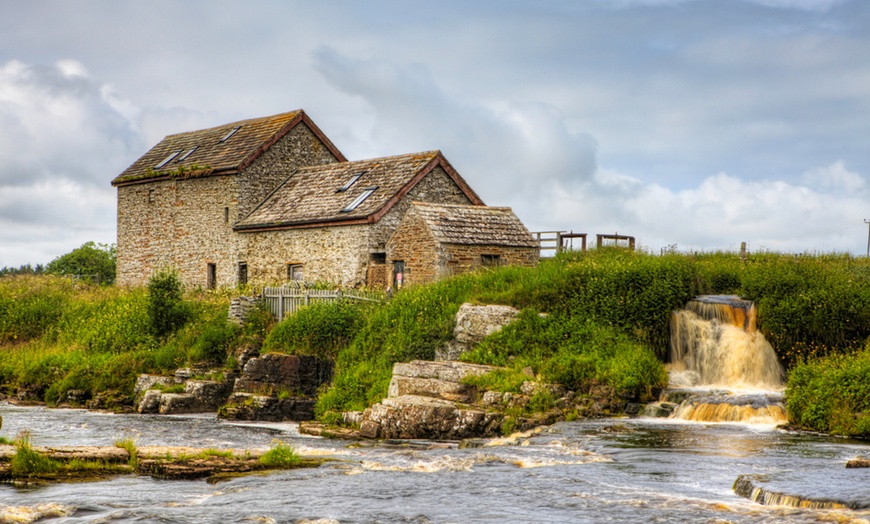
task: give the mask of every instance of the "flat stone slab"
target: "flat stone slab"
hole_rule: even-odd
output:
[[[448,382],[461,383],[466,376],[483,376],[499,368],[490,366],[451,361],[433,361],[415,360],[407,363],[395,363],[393,369],[393,376],[399,376],[415,378],[427,378],[436,379]]]

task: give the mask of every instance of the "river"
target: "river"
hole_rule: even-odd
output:
[[[0,404],[4,425],[1,434],[10,437],[27,428],[35,445],[111,445],[122,438],[133,438],[138,446],[171,445],[223,448],[267,448],[277,439],[293,445],[303,454],[331,456],[337,459],[320,467],[239,478],[213,485],[203,481],[164,481],[129,475],[103,481],[22,488],[0,485],[0,513],[10,519],[15,515],[50,515],[40,522],[84,523],[141,522],[181,523],[284,522],[358,523],[649,522],[757,523],[762,522],[870,522],[870,509],[823,510],[760,505],[735,494],[731,487],[739,475],[757,475],[772,490],[821,498],[843,499],[870,508],[870,469],[845,469],[846,460],[870,453],[867,444],[824,436],[779,430],[771,425],[705,423],[645,418],[563,422],[511,445],[459,449],[456,443],[387,443],[362,445],[299,435],[296,424],[232,424],[209,415],[177,416],[120,415],[65,409],[58,410]]]

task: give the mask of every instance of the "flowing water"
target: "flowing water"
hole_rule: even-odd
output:
[[[847,460],[870,455],[867,443],[776,429],[785,419],[782,404],[782,371],[769,345],[755,329],[754,306],[733,297],[703,297],[674,315],[671,361],[672,387],[650,411],[660,417],[566,422],[526,436],[495,440],[483,447],[460,449],[456,443],[418,442],[354,443],[301,436],[295,424],[235,424],[217,420],[213,415],[185,416],[115,415],[85,411],[19,407],[0,404],[4,436],[10,437],[27,428],[35,445],[111,445],[118,440],[132,437],[138,446],[191,446],[207,448],[267,448],[277,439],[294,446],[303,454],[335,458],[321,467],[242,477],[213,485],[203,481],[164,481],[129,475],[105,481],[24,488],[0,485],[0,522],[29,522],[43,516],[46,522],[79,523],[147,522],[174,523],[489,523],[522,522],[574,523],[625,522],[748,523],[870,522],[870,469],[845,469]],[[733,485],[741,475],[767,491],[767,499],[783,505],[763,505],[734,494]],[[788,507],[790,496],[842,502],[849,509],[816,509]]]
[[[412,443],[357,446],[344,442],[299,436],[295,424],[261,425],[230,424],[209,416],[112,415],[76,410],[54,410],[1,405],[5,436],[29,428],[37,445],[111,444],[120,438],[134,438],[138,445],[192,445],[204,447],[268,448],[275,438],[296,446],[302,453],[339,458],[321,467],[245,477],[213,485],[202,481],[164,481],[128,475],[105,481],[24,488],[0,485],[0,516],[54,514],[46,522],[72,523],[152,522],[175,523],[251,522],[428,523],[578,522],[707,522],[711,523],[810,522],[869,522],[870,509],[824,510],[763,506],[736,495],[731,487],[739,475],[759,475],[773,491],[849,500],[856,506],[870,508],[870,469],[844,469],[845,461],[867,452],[868,447],[859,443],[806,434],[779,431],[766,426],[698,423],[657,419],[622,419],[561,423],[527,439],[508,440],[506,445],[461,450],[453,444]]]

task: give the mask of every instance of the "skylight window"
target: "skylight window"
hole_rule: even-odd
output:
[[[181,150],[176,150],[169,155],[162,161],[158,164],[154,166],[155,170],[163,167],[171,161],[178,155],[183,151]]]
[[[344,192],[348,190],[355,183],[356,183],[365,172],[365,171],[358,173],[353,175],[343,186],[339,188],[336,192]]]
[[[197,150],[198,146],[196,146],[192,148],[187,152],[177,159],[177,162],[181,162],[188,158],[189,156]]]
[[[228,132],[219,142],[222,143],[226,141],[236,133],[241,127],[242,126],[237,126]]]
[[[340,212],[350,212],[356,209],[360,205],[379,188],[376,186],[374,187],[367,188],[347,206]]]

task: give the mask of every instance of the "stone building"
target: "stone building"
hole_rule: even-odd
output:
[[[324,281],[345,287],[367,286],[382,289],[395,280],[394,267],[402,279],[407,273],[400,260],[388,252],[388,242],[398,256],[402,254],[402,242],[391,239],[405,216],[415,217],[416,202],[445,205],[442,209],[460,211],[467,220],[506,220],[503,208],[488,208],[438,150],[434,151],[349,162],[302,110],[168,136],[112,181],[118,192],[118,284],[143,285],[155,271],[168,266],[176,269],[187,286],[208,288],[246,283],[269,284],[293,280]],[[465,261],[468,256],[509,263],[537,261],[537,244],[532,257],[526,244],[487,243],[481,240],[445,243],[440,249],[458,253],[443,262],[444,268],[432,271],[439,276],[464,271],[481,263]],[[464,234],[480,235],[488,229],[479,223],[477,228],[465,228]],[[493,209],[490,214],[469,212],[470,208]],[[530,242],[534,242],[520,222],[510,213]],[[417,266],[424,275],[423,264],[409,265],[413,274]],[[464,246],[464,256],[451,246]]]
[[[463,273],[483,267],[496,267],[502,265],[535,266],[539,259],[539,245],[510,208],[436,203],[413,202],[395,232],[387,243],[387,256],[394,266],[394,285],[428,283],[444,277]]]

